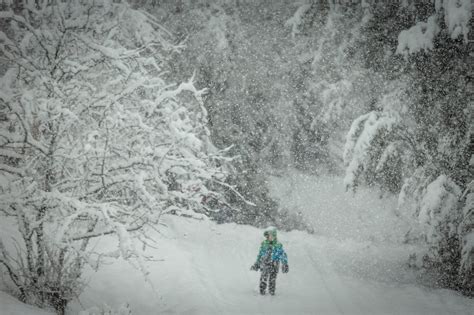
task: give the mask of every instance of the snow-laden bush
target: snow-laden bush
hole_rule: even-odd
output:
[[[426,226],[427,241],[430,243],[439,243],[445,234],[449,237],[454,237],[457,233],[457,228],[461,219],[461,214],[458,206],[459,198],[461,194],[460,188],[444,174],[439,176],[426,187],[421,203],[421,207],[418,215],[420,223]]]
[[[411,129],[412,125],[408,118],[389,120],[384,112],[366,114],[355,120],[347,136],[344,157],[346,168],[345,184],[347,188],[356,189],[359,183],[383,185],[392,181],[405,182],[392,191],[399,193],[399,214],[417,217],[420,227],[407,234],[407,239],[422,237],[430,247],[428,253],[421,255],[423,267],[438,271],[440,285],[472,292],[471,284],[468,279],[472,279],[473,261],[473,245],[472,241],[473,221],[471,193],[469,187],[462,193],[464,188],[453,180],[457,173],[442,174],[442,165],[447,172],[454,169],[451,165],[459,165],[463,161],[466,148],[465,144],[456,140],[457,150],[445,148],[457,137],[444,131],[436,146],[428,139],[416,139],[416,130]],[[436,151],[428,151],[428,146],[434,147]],[[449,150],[449,160],[444,160]],[[452,139],[446,142],[444,138]],[[462,184],[462,178],[457,181]],[[420,160],[423,156],[427,160]],[[422,143],[427,140],[427,144]]]
[[[468,295],[472,295],[473,291],[474,267],[474,244],[473,240],[474,226],[472,181],[463,194],[461,188],[443,173],[427,185],[420,194],[418,219],[424,227],[426,241],[430,246],[426,253],[419,255],[412,255],[422,260],[421,266],[438,271],[438,281],[441,286],[460,289]]]
[[[440,281],[443,286],[454,287],[457,279],[460,261],[460,251],[457,249],[460,245],[460,236],[458,233],[458,228],[463,216],[458,205],[461,192],[461,188],[445,175],[442,174],[429,184],[424,191],[420,206],[418,217],[420,222],[424,227],[427,243],[431,246],[429,252],[425,258],[425,266],[431,267],[439,270],[441,275]]]
[[[461,258],[459,276],[466,291],[470,292],[472,296],[474,293],[474,181],[471,181],[463,194],[462,199],[464,202],[464,206],[462,210],[462,220],[459,228],[461,252]],[[471,162],[472,167],[474,163]]]
[[[2,246],[0,264],[8,273],[22,300],[32,303],[53,305],[59,313],[63,313],[66,303],[80,292],[81,271],[85,263],[93,262],[94,254],[88,245],[91,238],[112,234],[118,236],[119,248],[112,255],[134,260],[146,276],[145,266],[135,247],[134,234],[141,239],[146,227],[156,225],[162,215],[167,212],[205,215],[208,210],[201,201],[203,196],[217,198],[219,194],[210,190],[226,178],[219,165],[224,162],[221,153],[211,144],[206,126],[207,114],[202,103],[203,90],[197,90],[191,80],[178,86],[168,83],[165,78],[167,56],[180,50],[181,45],[173,44],[169,34],[147,13],[131,9],[126,3],[108,0],[96,1],[66,1],[50,2],[24,1],[20,5],[4,6],[0,19],[7,27],[0,32],[0,51],[7,61],[0,85],[0,214],[15,219],[21,239],[15,239],[17,253],[8,246]],[[187,91],[195,97],[183,102],[179,96]]]

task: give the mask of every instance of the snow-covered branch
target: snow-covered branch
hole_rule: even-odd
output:
[[[305,15],[309,10],[311,8],[311,4],[305,3],[299,6],[292,17],[285,22],[285,26],[290,27],[291,27],[291,32],[293,39],[297,34],[301,33],[300,32],[299,28],[302,23],[303,25],[303,20]]]
[[[361,116],[354,121],[346,137],[346,142],[343,156],[346,169],[346,175],[344,179],[344,182],[346,189],[357,186],[358,177],[362,174],[368,162],[370,161],[369,156],[370,150],[372,150],[374,140],[381,136],[385,133],[389,133],[398,121],[397,117],[392,115],[378,112],[371,112]]]
[[[452,39],[456,39],[460,36],[462,36],[464,43],[468,44],[468,35],[470,31],[470,21],[472,17],[472,0],[436,0],[434,3],[435,14],[429,17],[426,22],[419,22],[408,30],[404,30],[399,34],[398,41],[398,46],[396,52],[408,56],[408,54],[431,50],[433,49],[434,41],[441,31],[441,19],[444,19],[444,24],[447,28],[446,30]]]

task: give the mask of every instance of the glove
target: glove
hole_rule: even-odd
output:
[[[287,264],[283,264],[282,267],[282,272],[284,273],[288,273],[289,271],[289,266]]]
[[[250,270],[258,271],[259,269],[259,265],[260,264],[256,263],[255,264],[251,266]]]

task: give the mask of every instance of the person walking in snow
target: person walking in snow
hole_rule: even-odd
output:
[[[289,270],[287,255],[284,250],[282,244],[277,241],[277,230],[274,228],[270,228],[264,231],[265,240],[261,244],[256,262],[251,267],[251,269],[256,271],[261,270],[260,285],[259,284],[260,294],[265,295],[268,282],[269,284],[269,292],[272,296],[275,294],[276,284],[276,279],[281,261],[282,267],[282,272],[286,274]]]

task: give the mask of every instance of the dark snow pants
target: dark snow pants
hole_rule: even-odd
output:
[[[272,295],[276,294],[275,293],[276,285],[276,281],[278,270],[272,266],[268,268],[264,268],[261,273],[260,282],[260,294],[264,295],[267,287],[267,283],[269,283],[269,293]]]

